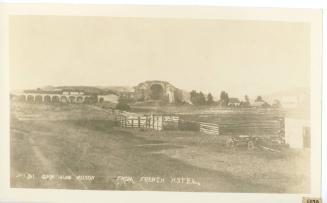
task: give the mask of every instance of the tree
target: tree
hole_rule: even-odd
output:
[[[246,96],[244,97],[245,101],[243,106],[248,107],[250,106],[250,101],[248,95],[244,95]]]
[[[200,92],[198,95],[199,99],[199,105],[205,105],[206,103],[206,98],[204,94],[205,93]]]
[[[229,102],[229,97],[228,93],[226,93],[225,99],[227,106]]]
[[[206,100],[205,95],[201,92],[198,93],[194,90],[192,90],[190,94],[191,94],[191,98],[190,99],[192,103],[192,104],[197,105],[204,105],[206,104]]]
[[[184,103],[182,98],[183,98],[182,92],[180,91],[174,91],[174,95],[175,103],[179,105]]]
[[[256,102],[263,102],[262,96],[258,96],[255,101]]]
[[[130,110],[130,106],[125,102],[127,101],[119,100],[118,103],[115,108],[119,110],[128,111]]]
[[[192,90],[190,94],[190,102],[191,100],[192,104],[197,105],[198,103],[198,95],[197,97],[198,93],[194,90]]]
[[[214,102],[213,97],[211,93],[209,93],[207,97],[207,103],[208,105],[212,105]]]
[[[276,99],[277,100],[274,100],[273,104],[271,106],[274,108],[281,108],[281,102],[280,101]]]
[[[229,101],[229,97],[227,92],[223,91],[222,91],[220,95],[220,105],[223,106],[227,106]]]
[[[226,92],[224,91],[223,90],[220,94],[220,100],[222,101],[226,100],[225,99]]]

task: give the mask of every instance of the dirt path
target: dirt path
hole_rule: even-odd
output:
[[[31,167],[30,171],[38,171],[40,174],[67,175],[74,177],[85,174],[94,175],[95,181],[86,181],[74,180],[70,181],[52,180],[37,180],[38,184],[29,184],[35,187],[42,188],[68,188],[75,189],[120,190],[190,191],[223,192],[235,192],[254,191],[259,192],[270,191],[274,191],[273,188],[240,180],[236,178],[231,174],[222,171],[199,167],[177,158],[161,153],[162,150],[177,150],[181,148],[186,149],[188,145],[178,145],[161,141],[156,141],[149,137],[138,137],[134,133],[138,131],[129,132],[119,128],[108,127],[108,121],[88,121],[83,122],[79,121],[45,121],[41,122],[37,121],[24,121],[26,125],[24,128],[34,129],[32,133],[27,131],[24,137],[28,137],[27,142],[21,144],[25,151],[24,155],[29,154],[26,158],[34,157],[35,166]],[[119,185],[115,184],[117,177],[132,177],[135,183]],[[12,166],[15,168],[19,165],[21,170],[25,165],[21,163],[16,163]],[[47,133],[45,130],[46,125],[46,129],[57,129]],[[165,181],[153,182],[156,179]]]
[[[199,161],[180,153],[184,151],[192,156],[200,151],[192,149],[193,144],[200,143],[198,139],[190,137],[187,133],[183,137],[171,136],[165,141],[156,138],[156,132],[147,133],[135,129],[131,130],[115,127],[113,120],[94,120],[93,117],[86,116],[81,120],[58,120],[54,121],[46,120],[14,120],[12,123],[11,137],[13,156],[12,172],[21,172],[26,171],[40,175],[45,174],[77,176],[86,175],[96,176],[94,181],[81,181],[76,179],[72,181],[46,180],[38,180],[37,184],[13,181],[13,187],[61,188],[101,190],[144,190],[167,191],[241,192],[281,192],[272,186],[241,180],[232,173],[220,168],[214,168],[206,163],[206,152],[203,159]],[[118,186],[114,184],[118,177],[132,177],[136,184]],[[95,108],[91,111],[87,109],[78,113],[82,116],[86,114],[101,109]],[[159,183],[150,182],[156,178],[166,180]],[[59,112],[64,115],[69,114],[65,112]]]
[[[42,169],[43,171],[47,171],[47,175],[59,175],[58,171],[57,171],[53,165],[53,162],[52,162],[47,158],[45,156],[31,136],[28,139],[30,145],[34,154],[37,159],[38,163]],[[65,188],[66,186],[65,182],[59,181],[50,182],[48,181],[42,181],[45,187],[53,187],[53,185],[57,185],[54,187],[59,188]],[[69,175],[73,177],[77,177],[76,176],[72,170],[68,167],[66,165],[65,170],[69,173],[66,175]],[[76,181],[79,186],[80,187],[84,189],[88,189],[88,188],[82,181],[78,180],[76,180]]]

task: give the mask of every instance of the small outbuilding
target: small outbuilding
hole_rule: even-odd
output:
[[[241,101],[237,98],[229,98],[228,102],[228,106],[231,107],[239,107],[241,103]]]
[[[103,102],[107,102],[114,103],[114,104],[118,103],[119,98],[120,97],[114,94],[109,94],[107,95],[98,95],[98,102],[102,103]]]

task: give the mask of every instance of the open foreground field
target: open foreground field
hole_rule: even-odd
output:
[[[114,116],[110,112],[96,106],[86,105],[56,105],[12,103],[11,114],[11,186],[22,188],[51,188],[74,189],[111,190],[143,190],[176,191],[236,192],[301,193],[309,192],[310,151],[286,149],[280,153],[258,150],[251,151],[243,150],[232,150],[224,147],[224,135],[217,137],[189,131],[160,131],[120,128],[115,125]]]

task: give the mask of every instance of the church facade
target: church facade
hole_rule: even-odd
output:
[[[135,93],[135,94],[137,101],[145,101],[143,102],[152,101],[159,101],[167,103],[180,103],[185,102],[189,103],[189,99],[187,98],[188,93],[185,92],[177,88],[168,82],[164,81],[153,80],[151,81],[146,81],[141,83],[134,87]]]

